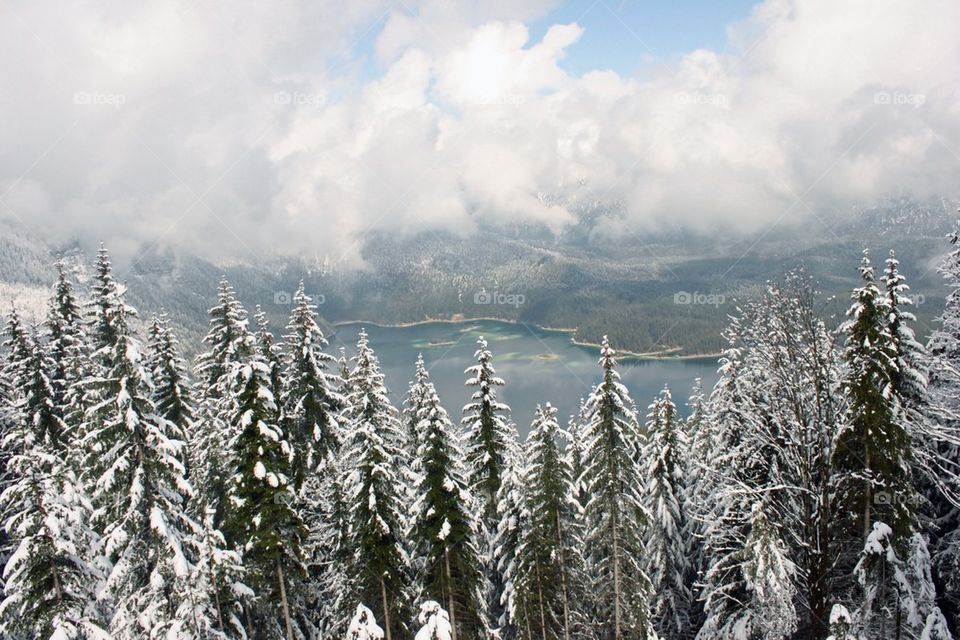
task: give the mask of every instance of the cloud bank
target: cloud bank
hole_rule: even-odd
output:
[[[563,69],[583,31],[578,24],[555,24],[535,38],[527,25],[548,13],[551,3],[453,2],[434,0],[396,5],[378,0],[251,2],[23,2],[7,3],[0,17],[0,81],[0,216],[42,234],[110,242],[122,254],[153,243],[177,245],[199,253],[254,258],[269,252],[306,252],[335,259],[356,260],[356,239],[371,229],[397,234],[439,229],[467,235],[481,224],[537,223],[558,233],[573,221],[584,202],[618,203],[624,215],[609,225],[611,233],[639,233],[665,224],[748,229],[803,220],[816,225],[828,209],[871,202],[886,191],[903,189],[921,196],[955,193],[960,157],[960,4],[950,0],[895,1],[765,0],[742,22],[728,27],[728,47],[639,62],[633,76],[601,68],[576,76]],[[590,10],[615,11],[602,1]]]

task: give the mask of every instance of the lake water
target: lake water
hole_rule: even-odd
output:
[[[493,355],[496,372],[507,384],[498,391],[499,399],[511,406],[514,418],[522,434],[527,432],[538,403],[549,402],[558,408],[562,427],[570,415],[577,412],[579,402],[600,379],[599,348],[574,345],[569,332],[540,329],[536,326],[486,320],[452,323],[436,322],[404,327],[384,327],[361,323],[339,324],[330,339],[329,352],[336,355],[344,345],[352,355],[360,328],[366,328],[371,346],[380,360],[392,398],[399,408],[414,373],[417,354],[422,353],[443,405],[456,423],[460,419],[462,408],[469,400],[472,389],[465,387],[465,369],[473,364],[477,337],[484,336]],[[658,359],[620,358],[619,371],[643,418],[647,406],[665,384],[669,385],[675,402],[682,413],[687,414],[686,402],[695,378],[702,377],[704,389],[709,390],[717,379],[717,359]]]

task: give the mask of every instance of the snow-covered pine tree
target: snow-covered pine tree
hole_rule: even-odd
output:
[[[257,329],[254,335],[257,353],[269,369],[270,390],[273,394],[276,405],[276,423],[285,423],[284,407],[282,403],[283,383],[281,362],[283,355],[281,346],[277,344],[270,328],[269,321],[265,312],[260,305],[255,305],[254,316]],[[292,445],[298,445],[298,441],[293,440],[291,435],[287,429],[287,436]]]
[[[470,401],[463,409],[462,425],[466,434],[466,453],[468,476],[473,492],[480,502],[482,535],[481,548],[485,558],[486,570],[491,586],[489,601],[491,613],[496,620],[501,617],[504,586],[504,577],[498,568],[499,563],[494,548],[500,535],[497,530],[500,518],[498,499],[511,447],[515,446],[516,439],[515,428],[509,419],[510,407],[498,401],[496,388],[505,384],[496,374],[493,364],[493,356],[485,339],[481,336],[477,341],[475,356],[477,364],[464,371],[469,376],[465,386],[475,388]]]
[[[345,638],[345,640],[383,640],[384,636],[384,630],[377,623],[376,618],[372,611],[362,604],[359,604],[349,625]]]
[[[233,288],[224,277],[219,284],[216,305],[208,311],[210,318],[208,334],[203,338],[209,349],[197,357],[195,373],[199,395],[196,436],[192,449],[197,469],[197,486],[202,492],[202,502],[215,510],[213,524],[216,529],[221,526],[226,508],[226,497],[228,477],[232,472],[229,452],[224,453],[223,448],[235,435],[227,418],[236,409],[235,402],[233,369],[236,365],[249,362],[255,352],[255,340],[248,328],[246,312],[236,299]]]
[[[795,606],[797,591],[795,580],[796,566],[789,558],[787,550],[776,529],[770,525],[762,502],[757,502],[753,508],[751,531],[743,550],[744,568],[750,600],[746,604],[746,614],[743,618],[741,633],[744,638],[758,637],[767,640],[782,640],[791,637],[798,627],[798,617]]]
[[[411,598],[408,589],[408,555],[404,545],[404,509],[401,499],[406,494],[398,464],[404,457],[402,449],[403,437],[397,411],[390,401],[378,360],[368,341],[366,332],[361,330],[350,376],[350,391],[346,399],[345,423],[347,432],[345,459],[351,469],[348,489],[352,544],[354,552],[352,575],[356,581],[356,596],[363,602],[376,603],[374,610],[383,621],[387,640],[405,634]]]
[[[619,640],[627,638],[644,640],[656,637],[649,608],[650,583],[641,566],[643,549],[641,533],[651,516],[643,503],[644,475],[638,460],[643,438],[637,419],[635,406],[616,369],[615,353],[605,335],[602,342],[600,362],[603,376],[585,404],[586,478],[591,496],[585,514],[587,526],[586,541],[593,578],[593,591],[598,603],[598,624],[603,631],[601,637]]]
[[[577,544],[575,524],[579,512],[571,498],[572,472],[569,462],[558,446],[563,434],[556,420],[556,410],[548,403],[542,407],[538,406],[527,442],[525,472],[523,478],[526,496],[526,518],[516,556],[516,611],[522,618],[515,623],[519,628],[533,632],[531,638],[546,637],[568,639],[582,636],[585,621],[583,615],[585,570]]]
[[[960,507],[956,506],[957,496],[960,491],[960,442],[956,442],[960,435],[960,223],[948,237],[951,249],[939,266],[939,271],[949,289],[944,310],[938,319],[938,326],[931,334],[927,348],[931,358],[928,392],[928,414],[926,424],[936,430],[938,435],[934,453],[939,463],[937,477],[932,479],[926,493],[932,519],[932,552],[938,582],[942,585],[941,605],[955,632],[960,631]]]
[[[916,322],[916,317],[910,310],[913,306],[905,276],[900,271],[899,262],[891,249],[886,262],[884,277],[888,330],[895,353],[894,360],[895,365],[891,372],[891,391],[899,397],[900,419],[904,421],[911,432],[922,428],[922,406],[926,400],[928,379],[926,363],[927,359],[924,346],[917,341],[911,324]]]
[[[186,364],[180,354],[179,342],[170,327],[168,317],[164,314],[153,316],[149,329],[148,353],[145,364],[153,382],[153,401],[158,415],[173,424],[183,435],[189,445],[193,440],[196,420],[196,411],[192,385],[188,377]],[[188,461],[193,453],[188,445],[186,452]],[[189,472],[193,465],[188,465]]]
[[[276,385],[267,347],[261,340],[261,348],[244,362],[233,362],[232,370],[233,407],[228,416],[230,473],[227,483],[227,506],[222,527],[228,541],[241,553],[247,574],[247,582],[257,595],[245,603],[250,634],[295,639],[293,601],[301,592],[306,572],[303,559],[303,546],[306,534],[292,476],[295,451],[280,423],[280,411],[274,391]]]
[[[107,564],[104,596],[113,607],[110,629],[119,638],[172,630],[192,570],[185,549],[195,525],[187,513],[187,502],[193,492],[185,476],[185,436],[178,427],[158,415],[151,399],[153,391],[151,377],[145,368],[139,343],[131,333],[126,316],[128,308],[120,292],[112,305],[108,323],[115,341],[113,348],[100,350],[105,376],[92,381],[101,401],[88,411],[83,443],[90,472],[95,525],[101,537],[102,554]]]
[[[647,438],[643,451],[642,464],[647,484],[645,504],[652,515],[645,530],[644,570],[651,581],[652,592],[656,597],[651,608],[655,627],[659,635],[665,638],[684,638],[690,633],[692,594],[690,587],[695,569],[692,563],[691,524],[687,509],[687,481],[685,473],[684,456],[688,446],[683,424],[669,390],[666,386],[650,406],[646,424]]]
[[[513,640],[519,637],[522,631],[518,626],[522,619],[529,619],[518,608],[519,604],[516,598],[517,552],[524,530],[527,525],[526,488],[523,483],[526,475],[526,459],[524,443],[517,441],[508,450],[504,472],[497,498],[499,522],[496,528],[496,538],[492,541],[491,558],[492,566],[502,583],[499,599],[497,606],[492,608],[492,618],[500,637],[506,640]]]
[[[487,633],[486,586],[481,556],[477,546],[478,524],[472,511],[475,503],[466,478],[459,434],[441,405],[433,384],[424,376],[418,402],[418,422],[415,428],[420,444],[416,455],[417,481],[414,506],[415,520],[412,533],[418,587],[427,598],[444,600],[449,617],[453,639],[482,638]]]
[[[891,320],[904,319],[903,313],[894,311],[887,296],[879,290],[865,250],[860,269],[864,284],[853,292],[854,301],[842,330],[847,336],[846,360],[848,365],[846,390],[851,400],[846,423],[837,437],[834,458],[835,483],[833,531],[838,557],[835,592],[853,606],[855,625],[869,635],[881,630],[902,637],[937,637],[944,619],[934,599],[926,541],[920,533],[917,512],[918,496],[909,466],[912,456],[910,422],[905,416],[904,407],[909,401],[898,393],[905,381],[920,383],[910,372],[900,370],[905,327],[895,337],[891,332]],[[898,293],[895,263],[888,274],[894,299]],[[902,569],[899,558],[907,558],[909,569]]]
[[[409,458],[413,464],[417,464],[417,456],[423,436],[418,431],[421,420],[419,416],[424,405],[426,385],[429,384],[429,374],[424,361],[422,353],[419,353],[416,362],[414,380],[410,382],[407,394],[405,398],[402,412]]]
[[[62,262],[58,261],[55,266],[57,270],[57,280],[54,286],[54,293],[50,301],[45,326],[47,350],[53,366],[49,377],[54,392],[53,401],[55,410],[66,424],[65,440],[69,443],[76,435],[77,427],[82,423],[84,413],[89,404],[83,384],[89,370],[82,311]]]
[[[589,495],[583,477],[583,473],[585,465],[584,457],[585,453],[583,433],[584,429],[584,416],[583,411],[585,400],[581,398],[579,404],[580,410],[578,415],[570,417],[566,434],[567,440],[565,451],[567,463],[570,467],[572,483],[571,491],[575,506],[582,512],[589,500]]]
[[[858,640],[852,633],[853,624],[849,611],[842,605],[836,604],[832,607],[829,619],[829,630],[830,634],[826,640]]]
[[[94,362],[107,370],[111,365],[111,354],[121,332],[125,331],[128,319],[136,316],[136,311],[125,303],[125,287],[113,278],[111,261],[107,249],[101,244],[96,258],[94,280],[90,288],[91,297],[91,314],[89,334]],[[105,371],[96,371],[94,375],[103,375]]]
[[[437,601],[428,601],[421,604],[418,621],[421,627],[417,633],[414,640],[453,640],[454,634],[448,613],[442,607]]]
[[[310,564],[311,592],[314,602],[309,618],[313,627],[317,629],[321,638],[341,637],[345,634],[355,603],[355,588],[350,572],[353,567],[353,545],[350,527],[350,511],[348,503],[348,489],[343,466],[338,456],[329,453],[308,481],[304,493],[306,520],[309,530],[308,536]]]
[[[497,400],[496,387],[506,384],[497,376],[493,366],[493,356],[484,337],[477,339],[476,364],[464,371],[469,376],[465,386],[477,388],[465,408],[462,423],[467,435],[467,461],[470,480],[476,493],[482,501],[483,523],[489,528],[495,527],[497,516],[496,496],[501,484],[506,455],[511,443],[511,432],[509,416],[510,408]]]
[[[94,605],[94,591],[99,579],[95,568],[83,558],[96,538],[87,525],[91,507],[60,443],[50,438],[51,411],[53,389],[42,369],[28,374],[35,382],[20,389],[20,399],[16,406],[16,426],[6,433],[0,447],[11,453],[4,468],[14,480],[0,493],[0,513],[4,514],[2,529],[16,547],[4,569],[5,586],[0,608],[0,636],[11,638],[39,637],[78,640],[105,636]],[[16,367],[27,371],[50,362],[39,355],[43,348],[37,344],[28,360]]]
[[[287,327],[284,367],[284,389],[282,398],[290,439],[299,444],[294,464],[294,475],[296,486],[301,488],[307,475],[312,473],[327,457],[339,451],[341,436],[338,416],[345,400],[337,390],[336,373],[331,373],[336,359],[324,352],[327,342],[317,322],[316,307],[304,291],[302,280],[294,297],[294,306]]]

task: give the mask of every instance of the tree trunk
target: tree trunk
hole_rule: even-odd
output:
[[[448,610],[449,619],[451,627],[452,640],[457,640],[457,630],[454,601],[452,578],[448,549],[445,545],[444,549],[445,571],[447,580]]]
[[[563,614],[563,630],[564,640],[570,640],[569,599],[567,580],[567,567],[565,559],[562,531],[559,512],[555,513],[558,551],[559,555],[562,598]]]
[[[389,607],[385,582],[381,574],[380,581],[381,594],[384,614],[384,624],[386,640],[392,640],[392,633],[390,616]]]
[[[279,559],[276,566],[282,609],[285,623],[287,640],[293,640],[293,634],[292,623],[290,615],[289,606],[287,599],[284,576],[280,564]]]
[[[614,575],[614,640],[622,640],[621,613],[621,585],[619,547],[618,533],[616,521],[616,512],[611,515],[611,523],[610,527],[612,540],[612,551],[613,555],[612,559]]]
[[[543,640],[548,640],[547,635],[547,627],[545,615],[540,567],[539,560],[536,564],[538,599],[541,628],[541,632]]]

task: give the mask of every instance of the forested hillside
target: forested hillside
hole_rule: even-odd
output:
[[[917,340],[910,288],[893,251],[874,264],[868,251],[846,268],[858,276],[841,323],[824,316],[813,277],[797,269],[733,306],[722,339],[721,377],[713,389],[666,389],[655,398],[634,398],[619,378],[616,351],[603,336],[597,364],[603,376],[575,416],[560,416],[550,404],[541,405],[524,442],[497,390],[511,383],[496,375],[496,345],[478,339],[475,364],[463,373],[473,397],[465,407],[445,407],[422,360],[410,364],[411,384],[401,407],[392,402],[372,343],[362,334],[350,360],[329,352],[307,284],[293,291],[284,328],[277,339],[264,309],[246,310],[226,278],[219,282],[199,356],[188,366],[167,316],[138,317],[104,249],[89,270],[89,295],[80,295],[70,271],[58,262],[42,322],[27,323],[15,307],[7,313],[0,392],[3,580],[0,635],[11,640],[113,638],[404,640],[623,640],[950,639],[960,633],[960,227],[938,272],[945,278],[946,303],[926,345]],[[684,421],[676,407],[685,401],[691,413]]]

